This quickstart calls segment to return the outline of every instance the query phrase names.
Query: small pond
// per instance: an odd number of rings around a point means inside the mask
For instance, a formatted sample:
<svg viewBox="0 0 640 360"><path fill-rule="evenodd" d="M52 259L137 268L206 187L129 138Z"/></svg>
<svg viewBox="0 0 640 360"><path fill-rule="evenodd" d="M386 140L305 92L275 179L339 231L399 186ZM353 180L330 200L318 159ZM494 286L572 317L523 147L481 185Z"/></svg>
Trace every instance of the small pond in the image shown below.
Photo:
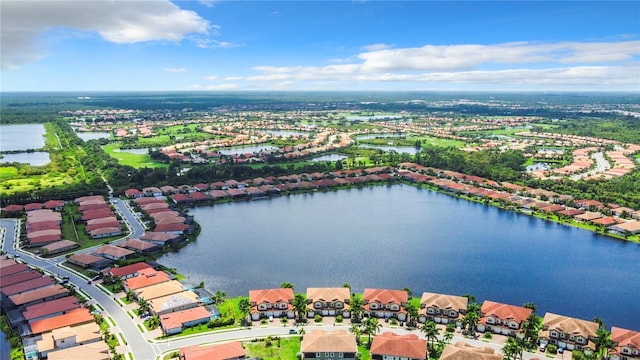
<svg viewBox="0 0 640 360"><path fill-rule="evenodd" d="M275 150L279 148L267 145L256 145L254 146L247 146L231 148L217 150L221 153L225 155L229 155L251 153L257 153L261 151Z"/></svg>
<svg viewBox="0 0 640 360"><path fill-rule="evenodd" d="M34 166L42 166L46 165L50 162L49 153L47 152L24 152L20 153L3 154L0 163L12 163L14 162L28 164Z"/></svg>

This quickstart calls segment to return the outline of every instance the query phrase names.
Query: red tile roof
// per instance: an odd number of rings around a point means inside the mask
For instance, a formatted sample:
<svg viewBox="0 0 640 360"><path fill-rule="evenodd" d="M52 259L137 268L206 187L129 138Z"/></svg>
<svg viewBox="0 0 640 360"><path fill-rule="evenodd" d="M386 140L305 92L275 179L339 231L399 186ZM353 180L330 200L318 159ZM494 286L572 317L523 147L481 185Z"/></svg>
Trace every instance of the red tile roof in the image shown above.
<svg viewBox="0 0 640 360"><path fill-rule="evenodd" d="M41 273L31 270L33 271L23 271L18 273L11 276L4 277L0 283L0 288L4 288L4 287L23 282L33 279L37 278L42 277Z"/></svg>
<svg viewBox="0 0 640 360"><path fill-rule="evenodd" d="M402 304L408 302L408 295L407 291L403 290L377 289L367 288L364 290L363 297L366 302L378 302L384 304L391 304L389 303Z"/></svg>
<svg viewBox="0 0 640 360"><path fill-rule="evenodd" d="M373 340L370 351L371 355L374 355L400 357L414 359L426 359L427 353L426 340L420 338L414 334L398 335L392 332L385 332L374 337Z"/></svg>
<svg viewBox="0 0 640 360"><path fill-rule="evenodd" d="M126 280L125 283L126 288L132 290L136 290L148 286L171 280L165 272L161 271L157 271L152 269L143 269L139 271L140 275Z"/></svg>
<svg viewBox="0 0 640 360"><path fill-rule="evenodd" d="M189 347L180 349L180 357L184 360L221 360L240 359L246 357L246 352L239 341L234 341L228 343L211 345L201 346L196 345Z"/></svg>
<svg viewBox="0 0 640 360"><path fill-rule="evenodd" d="M521 323L527 319L531 314L533 310L524 307L505 304L486 300L482 303L481 312L485 317L490 316L504 320L513 320L519 323Z"/></svg>
<svg viewBox="0 0 640 360"><path fill-rule="evenodd" d="M9 286L3 287L1 291L3 295L8 296L22 293L40 288L46 287L55 284L55 281L50 277L46 276L42 277L36 278Z"/></svg>
<svg viewBox="0 0 640 360"><path fill-rule="evenodd" d="M145 262L139 262L133 264L121 267L110 268L103 271L103 273L109 273L114 276L125 277L136 273L143 269L151 268L153 267Z"/></svg>
<svg viewBox="0 0 640 360"><path fill-rule="evenodd" d="M18 306L30 303L34 301L69 293L69 290L60 285L48 286L50 287L41 288L10 296L9 299L14 305Z"/></svg>
<svg viewBox="0 0 640 360"><path fill-rule="evenodd" d="M250 290L249 293L250 302L255 304L266 303L271 303L271 304L283 301L284 302L288 302L293 301L294 296L293 289L289 288L275 288L273 289Z"/></svg>
<svg viewBox="0 0 640 360"><path fill-rule="evenodd" d="M83 307L72 310L65 314L53 317L35 321L31 325L32 334L39 334L56 329L66 326L69 326L87 323L94 321L94 317L90 314L88 309Z"/></svg>
<svg viewBox="0 0 640 360"><path fill-rule="evenodd" d="M211 313L203 306L199 306L197 307L165 314L160 316L161 325L165 329L171 329L179 327L182 327L185 323L203 319L207 319L211 317Z"/></svg>
<svg viewBox="0 0 640 360"><path fill-rule="evenodd" d="M82 307L78 299L73 296L69 296L57 299L38 304L27 306L23 313L24 319L29 320L57 313Z"/></svg>

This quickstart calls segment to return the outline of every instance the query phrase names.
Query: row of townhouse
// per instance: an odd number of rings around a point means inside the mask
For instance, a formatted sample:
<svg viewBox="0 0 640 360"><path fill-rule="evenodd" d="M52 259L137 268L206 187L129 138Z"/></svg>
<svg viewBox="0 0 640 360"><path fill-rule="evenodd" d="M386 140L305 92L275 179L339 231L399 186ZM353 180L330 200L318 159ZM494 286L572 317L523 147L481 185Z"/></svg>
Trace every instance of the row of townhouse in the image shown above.
<svg viewBox="0 0 640 360"><path fill-rule="evenodd" d="M539 337L541 344L554 344L561 348L569 350L579 350L589 353L595 350L594 342L599 325L595 322L578 319L547 312L543 318L542 327ZM482 303L477 330L481 332L489 332L510 336L520 336L524 325L532 313L531 309L523 307L487 300ZM419 321L423 323L428 320L440 324L454 323L460 327L468 306L468 298L461 296L424 292L420 300ZM294 318L295 314L293 306L294 296L293 290L288 288L250 290L249 299L252 307L250 313L252 320L256 321L263 318L278 317ZM366 288L363 293L365 316L384 318L395 318L402 322L407 319L406 305L408 301L408 293L403 290L377 289ZM307 288L307 316L312 317L316 315L350 317L349 303L351 295L348 288ZM640 332L612 327L612 339L618 344L612 355L612 359L640 359Z"/></svg>
<svg viewBox="0 0 640 360"><path fill-rule="evenodd" d="M56 360L80 358L103 359L110 359L109 347L102 339L102 333L92 314L69 290L51 276L47 276L23 263L3 256L0 260L0 288L2 299L1 304L10 326L17 331L21 338L27 360L45 359Z"/></svg>

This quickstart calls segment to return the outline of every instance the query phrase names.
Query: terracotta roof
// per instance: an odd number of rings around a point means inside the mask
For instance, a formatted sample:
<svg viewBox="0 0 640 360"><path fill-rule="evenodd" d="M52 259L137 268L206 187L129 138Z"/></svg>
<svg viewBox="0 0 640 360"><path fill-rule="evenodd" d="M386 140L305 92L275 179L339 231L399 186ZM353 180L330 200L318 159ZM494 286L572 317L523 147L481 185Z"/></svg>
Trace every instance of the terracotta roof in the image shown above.
<svg viewBox="0 0 640 360"><path fill-rule="evenodd" d="M422 306L439 308L440 309L452 309L456 311L462 310L466 310L468 302L468 300L466 297L451 295L424 292L421 298L420 302Z"/></svg>
<svg viewBox="0 0 640 360"><path fill-rule="evenodd" d="M341 329L331 332L318 329L308 332L303 338L301 344L301 352L305 353L328 352L333 352L354 353L358 351L355 336L347 331Z"/></svg>
<svg viewBox="0 0 640 360"><path fill-rule="evenodd" d="M82 324L94 321L94 317L90 314L88 309L82 307L77 309L72 310L65 314L53 317L35 321L31 325L32 334L39 334L66 326Z"/></svg>
<svg viewBox="0 0 640 360"><path fill-rule="evenodd" d="M175 239L179 237L179 235L173 234L169 234L161 232L147 232L141 236L140 239L146 241L169 241Z"/></svg>
<svg viewBox="0 0 640 360"><path fill-rule="evenodd" d="M134 290L140 289L144 287L156 284L170 280L170 278L165 272L161 271L157 271L153 269L142 269L138 271L140 275L129 279L125 280L125 286L127 289Z"/></svg>
<svg viewBox="0 0 640 360"><path fill-rule="evenodd" d="M62 240L43 246L43 249L45 249L50 252L54 252L59 250L62 249L69 248L73 248L79 246L79 244L73 241L69 240Z"/></svg>
<svg viewBox="0 0 640 360"><path fill-rule="evenodd" d="M286 302L293 301L294 296L293 289L289 288L275 288L273 289L250 290L249 293L250 302L255 304L266 303L276 303L282 301Z"/></svg>
<svg viewBox="0 0 640 360"><path fill-rule="evenodd" d="M638 331L625 329L616 327L611 327L611 340L615 342L620 346L627 346L638 349L640 350L640 332Z"/></svg>
<svg viewBox="0 0 640 360"><path fill-rule="evenodd" d="M46 298L63 294L68 294L69 291L61 285L52 286L41 288L10 296L9 298L12 303L17 306L23 305L38 300L44 299Z"/></svg>
<svg viewBox="0 0 640 360"><path fill-rule="evenodd" d="M568 317L547 312L543 319L543 328L552 329L556 329L567 334L581 335L586 338L591 337L595 337L598 327L597 323L585 320Z"/></svg>
<svg viewBox="0 0 640 360"><path fill-rule="evenodd" d="M482 303L481 312L485 317L490 316L504 320L513 320L519 323L521 323L527 319L532 312L532 310L524 307L505 304L495 302L486 300Z"/></svg>
<svg viewBox="0 0 640 360"><path fill-rule="evenodd" d="M56 283L52 278L48 276L41 277L36 278L9 286L3 287L1 291L4 296L8 296L25 292L53 285Z"/></svg>
<svg viewBox="0 0 640 360"><path fill-rule="evenodd" d="M168 281L152 285L142 288L137 291L137 296L146 299L144 300L149 300L177 293L184 291L184 287L179 281L175 280Z"/></svg>
<svg viewBox="0 0 640 360"><path fill-rule="evenodd" d="M130 265L119 267L110 268L103 271L103 273L109 273L114 276L125 277L134 274L143 269L152 268L152 266L145 262L139 262Z"/></svg>
<svg viewBox="0 0 640 360"><path fill-rule="evenodd" d="M246 356L246 352L239 341L228 342L230 343L200 346L196 345L189 347L180 349L180 357L184 360L224 360L244 358Z"/></svg>
<svg viewBox="0 0 640 360"><path fill-rule="evenodd" d="M94 254L106 255L118 258L123 258L127 256L133 255L135 252L124 248L112 245L106 245L102 246L96 250L95 250Z"/></svg>
<svg viewBox="0 0 640 360"><path fill-rule="evenodd" d="M192 291L182 291L182 292L169 295L152 299L148 301L150 307L153 311L157 313L161 313L179 307L186 305L197 304L199 299L197 294Z"/></svg>
<svg viewBox="0 0 640 360"><path fill-rule="evenodd" d="M102 334L99 325L93 322L72 327L68 326L57 329L41 334L42 339L37 341L37 347L39 352L46 352L55 351L55 340L59 340L71 337L75 337L75 343L79 344L101 340Z"/></svg>
<svg viewBox="0 0 640 360"><path fill-rule="evenodd" d="M440 357L441 360L500 360L503 358L501 354L495 352L495 350L489 347L475 347L466 343L461 341L454 344L447 344Z"/></svg>
<svg viewBox="0 0 640 360"><path fill-rule="evenodd" d="M420 338L414 334L398 335L392 332L385 332L374 337L373 340L370 351L371 355L382 355L415 359L426 359L427 353L426 348L426 340Z"/></svg>
<svg viewBox="0 0 640 360"><path fill-rule="evenodd" d="M15 263L1 268L0 271L0 277L4 277L26 271L31 269L25 264L23 263Z"/></svg>
<svg viewBox="0 0 640 360"><path fill-rule="evenodd" d="M350 300L350 289L343 287L338 287L334 288L307 288L307 299L315 301L339 301L344 302Z"/></svg>
<svg viewBox="0 0 640 360"><path fill-rule="evenodd" d="M190 322L202 319L210 318L211 314L206 308L202 306L196 307L180 311L160 315L160 319L163 329L173 329L178 327L182 327L184 323Z"/></svg>
<svg viewBox="0 0 640 360"><path fill-rule="evenodd" d="M20 272L11 276L4 277L0 283L0 288L4 288L4 287L23 282L33 279L37 278L42 277L42 274L36 271L32 270L30 271L26 271Z"/></svg>
<svg viewBox="0 0 640 360"><path fill-rule="evenodd" d="M403 290L377 289L366 288L363 293L363 297L366 302L379 302L385 304L391 303L400 304L408 302L408 295L407 291Z"/></svg>
<svg viewBox="0 0 640 360"><path fill-rule="evenodd" d="M24 319L29 320L34 319L56 313L78 308L82 306L77 298L73 296L68 296L61 298L57 299L38 304L27 306L23 313Z"/></svg>
<svg viewBox="0 0 640 360"><path fill-rule="evenodd" d="M85 253L81 253L83 254L74 254L69 257L68 260L75 262L79 264L87 265L91 265L91 264L103 261L105 261L105 259L99 256L94 255Z"/></svg>

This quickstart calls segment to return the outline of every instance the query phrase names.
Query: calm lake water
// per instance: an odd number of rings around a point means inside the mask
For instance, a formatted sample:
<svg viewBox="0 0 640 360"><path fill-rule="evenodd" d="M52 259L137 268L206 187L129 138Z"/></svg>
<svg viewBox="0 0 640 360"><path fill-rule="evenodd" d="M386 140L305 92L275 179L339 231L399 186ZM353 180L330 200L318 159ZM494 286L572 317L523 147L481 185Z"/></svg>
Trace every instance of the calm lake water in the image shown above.
<svg viewBox="0 0 640 360"><path fill-rule="evenodd" d="M110 133L106 132L76 132L77 136L83 140L86 141L100 139L104 138L105 139L109 139L110 137Z"/></svg>
<svg viewBox="0 0 640 360"><path fill-rule="evenodd" d="M29 164L33 166L44 166L50 162L49 153L47 152L32 152L30 153L24 152L20 153L3 154L3 156L0 160L0 163L9 163L13 162L24 163Z"/></svg>
<svg viewBox="0 0 640 360"><path fill-rule="evenodd" d="M11 350L9 340L4 332L0 331L0 359L9 359Z"/></svg>
<svg viewBox="0 0 640 360"><path fill-rule="evenodd" d="M241 154L248 153L256 153L260 151L277 149L277 147L265 145L258 145L254 146L247 146L230 148L224 149L220 149L219 152L225 155Z"/></svg>
<svg viewBox="0 0 640 360"><path fill-rule="evenodd" d="M22 125L0 125L0 151L16 151L42 148L45 143L44 141L45 129L43 124L24 124Z"/></svg>
<svg viewBox="0 0 640 360"><path fill-rule="evenodd" d="M310 161L315 162L319 162L328 161L333 162L347 158L347 156L338 154L329 154L310 159Z"/></svg>
<svg viewBox="0 0 640 360"><path fill-rule="evenodd" d="M386 152L390 151L394 151L398 153L407 153L413 155L414 155L420 151L414 147L406 146L389 146L375 145L363 144L359 144L358 147L361 148L365 148L378 149L382 150Z"/></svg>
<svg viewBox="0 0 640 360"><path fill-rule="evenodd" d="M308 287L330 287L350 283L354 291L360 292L366 287L399 289L408 286L418 298L425 291L459 295L471 293L480 301L486 299L519 305L531 301L537 304L541 315L548 311L589 320L598 315L606 324L640 330L640 245L603 237L586 231L405 185L393 185L280 197L265 201L231 203L190 209L191 213L203 228L198 240L176 253L163 256L158 262L176 268L193 283L204 281L208 289L225 291L229 296L246 295L250 289L278 287L282 281L291 281L301 293Z"/></svg>

